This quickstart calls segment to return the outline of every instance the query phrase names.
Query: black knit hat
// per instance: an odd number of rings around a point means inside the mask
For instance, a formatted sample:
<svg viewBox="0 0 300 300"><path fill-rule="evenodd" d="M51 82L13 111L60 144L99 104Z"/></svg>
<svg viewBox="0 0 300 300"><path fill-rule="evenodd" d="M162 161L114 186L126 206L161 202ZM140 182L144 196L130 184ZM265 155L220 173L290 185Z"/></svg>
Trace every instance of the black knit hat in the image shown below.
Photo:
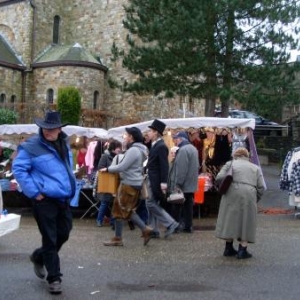
<svg viewBox="0 0 300 300"><path fill-rule="evenodd" d="M150 126L148 126L148 127L157 131L162 135L163 135L163 133L166 127L166 124L161 121L157 119L156 118Z"/></svg>
<svg viewBox="0 0 300 300"><path fill-rule="evenodd" d="M136 127L132 127L130 128L125 128L125 131L133 137L134 141L134 142L138 142L142 143L143 141L143 137L142 133L140 129Z"/></svg>

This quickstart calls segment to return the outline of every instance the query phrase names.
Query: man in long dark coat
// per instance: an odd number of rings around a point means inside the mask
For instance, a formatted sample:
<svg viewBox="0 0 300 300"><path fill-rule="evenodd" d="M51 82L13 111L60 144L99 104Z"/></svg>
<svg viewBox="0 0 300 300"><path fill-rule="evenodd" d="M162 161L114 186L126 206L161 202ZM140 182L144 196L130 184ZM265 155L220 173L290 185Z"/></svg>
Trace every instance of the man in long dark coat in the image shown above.
<svg viewBox="0 0 300 300"><path fill-rule="evenodd" d="M167 188L168 172L169 168L168 159L168 149L162 138L166 125L159 120L155 119L149 127L150 128L148 135L152 143L147 164L149 189L149 197L146 203L149 213L149 224L154 230L153 237L159 237L159 223L166 227L165 238L171 235L176 230L179 225L160 205L164 201Z"/></svg>

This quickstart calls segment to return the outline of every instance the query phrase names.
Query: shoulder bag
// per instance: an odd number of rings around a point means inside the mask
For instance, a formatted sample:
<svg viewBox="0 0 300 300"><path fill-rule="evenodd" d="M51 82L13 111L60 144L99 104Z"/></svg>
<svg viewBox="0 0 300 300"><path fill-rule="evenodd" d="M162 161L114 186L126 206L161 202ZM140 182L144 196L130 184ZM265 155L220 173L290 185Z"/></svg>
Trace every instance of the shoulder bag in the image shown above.
<svg viewBox="0 0 300 300"><path fill-rule="evenodd" d="M222 195L226 194L233 180L233 159L228 170L224 178L220 184L219 184L218 188L218 192Z"/></svg>
<svg viewBox="0 0 300 300"><path fill-rule="evenodd" d="M171 185L171 189L167 198L167 202L171 204L183 204L185 200L184 194L182 190L177 186L173 186L170 184ZM176 182L176 169L175 167L175 172L174 177ZM174 163L172 167L173 169L174 167Z"/></svg>

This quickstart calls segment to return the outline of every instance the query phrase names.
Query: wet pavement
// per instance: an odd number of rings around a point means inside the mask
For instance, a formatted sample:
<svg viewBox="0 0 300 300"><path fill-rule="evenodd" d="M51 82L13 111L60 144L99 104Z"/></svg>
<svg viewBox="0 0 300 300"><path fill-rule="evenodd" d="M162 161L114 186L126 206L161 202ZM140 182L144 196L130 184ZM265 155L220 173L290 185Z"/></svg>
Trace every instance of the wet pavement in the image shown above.
<svg viewBox="0 0 300 300"><path fill-rule="evenodd" d="M216 217L194 219L195 225L201 229L191 234L176 234L167 239L152 239L145 248L138 229L130 231L127 225L124 230L124 247L106 247L101 243L113 236L113 232L109 226L96 227L94 218L74 219L74 227L70 239L63 247L61 253L61 264L63 276L63 295L52 296L48 293L46 282L37 278L33 272L28 256L41 240L36 225L30 214L22 215L20 229L0 238L0 262L1 270L0 291L1 299L116 299L120 300L157 299L253 299L257 300L262 299L299 299L300 287L300 219L294 218L293 213L271 215L258 213L257 243L249 246L249 252L253 253L253 258L246 260L222 257L224 242L215 238L213 230L206 230L215 226ZM278 190L279 169L275 166L263 167L268 189L259 204L261 208L277 207L289 210L286 193Z"/></svg>

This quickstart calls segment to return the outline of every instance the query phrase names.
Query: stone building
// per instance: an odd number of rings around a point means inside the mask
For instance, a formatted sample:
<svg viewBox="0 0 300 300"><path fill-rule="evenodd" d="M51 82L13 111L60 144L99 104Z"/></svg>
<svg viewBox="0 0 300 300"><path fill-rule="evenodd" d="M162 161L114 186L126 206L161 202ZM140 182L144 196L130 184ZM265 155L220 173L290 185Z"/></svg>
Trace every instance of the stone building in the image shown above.
<svg viewBox="0 0 300 300"><path fill-rule="evenodd" d="M18 123L31 123L34 116L43 115L45 109L56 107L58 87L73 86L80 90L83 113L82 125L91 126L108 127L156 118L181 117L186 116L203 115L204 107L204 102L189 100L187 104L183 99L159 99L153 96L138 97L109 87L108 76L124 79L134 76L121 67L121 62L112 62L111 48L114 41L119 47L126 47L126 31L121 23L125 15L123 6L128 0L0 0L0 106L17 110L19 117Z"/></svg>

